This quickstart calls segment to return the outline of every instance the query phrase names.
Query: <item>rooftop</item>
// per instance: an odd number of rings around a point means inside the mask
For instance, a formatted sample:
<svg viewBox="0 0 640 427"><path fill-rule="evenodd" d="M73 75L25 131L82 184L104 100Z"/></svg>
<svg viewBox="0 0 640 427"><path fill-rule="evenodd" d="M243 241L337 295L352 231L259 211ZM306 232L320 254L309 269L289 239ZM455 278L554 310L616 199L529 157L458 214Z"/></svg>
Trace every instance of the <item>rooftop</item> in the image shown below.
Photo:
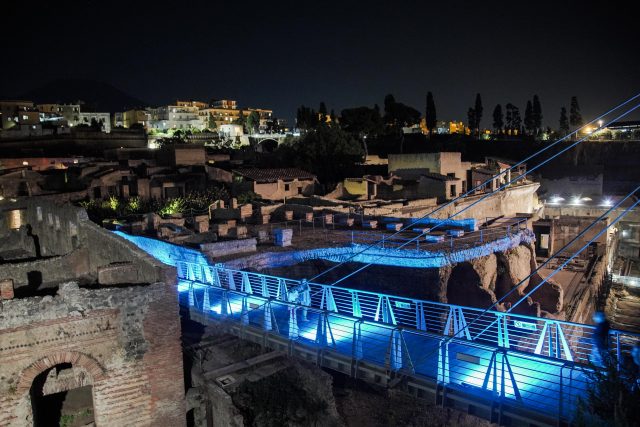
<svg viewBox="0 0 640 427"><path fill-rule="evenodd" d="M640 120L637 120L633 121L617 121L612 123L605 127L608 129L612 129L633 128L640 128Z"/></svg>
<svg viewBox="0 0 640 427"><path fill-rule="evenodd" d="M452 177L436 173L428 172L424 173L421 173L421 176L431 179L444 182L449 181L455 181L460 180L460 179L456 177Z"/></svg>
<svg viewBox="0 0 640 427"><path fill-rule="evenodd" d="M279 180L292 180L296 179L305 180L315 180L315 175L303 170L295 168L273 168L269 169L251 168L241 169L233 170L233 173L240 175L248 179L258 182L276 182Z"/></svg>

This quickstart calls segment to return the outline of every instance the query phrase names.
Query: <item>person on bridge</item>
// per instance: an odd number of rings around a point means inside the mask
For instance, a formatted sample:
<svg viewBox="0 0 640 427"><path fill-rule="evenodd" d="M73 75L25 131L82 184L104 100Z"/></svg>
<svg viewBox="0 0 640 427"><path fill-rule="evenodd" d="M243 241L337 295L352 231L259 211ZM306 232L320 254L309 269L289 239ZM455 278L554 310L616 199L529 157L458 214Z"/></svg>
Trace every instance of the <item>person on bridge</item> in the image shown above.
<svg viewBox="0 0 640 427"><path fill-rule="evenodd" d="M595 324L595 329L592 334L591 341L592 339L592 347L590 361L593 365L602 368L608 360L609 337L610 325L604 313L598 311L593 314L593 320Z"/></svg>
<svg viewBox="0 0 640 427"><path fill-rule="evenodd" d="M631 351L631 355L633 363L632 380L633 378L632 391L640 391L640 342L636 342Z"/></svg>

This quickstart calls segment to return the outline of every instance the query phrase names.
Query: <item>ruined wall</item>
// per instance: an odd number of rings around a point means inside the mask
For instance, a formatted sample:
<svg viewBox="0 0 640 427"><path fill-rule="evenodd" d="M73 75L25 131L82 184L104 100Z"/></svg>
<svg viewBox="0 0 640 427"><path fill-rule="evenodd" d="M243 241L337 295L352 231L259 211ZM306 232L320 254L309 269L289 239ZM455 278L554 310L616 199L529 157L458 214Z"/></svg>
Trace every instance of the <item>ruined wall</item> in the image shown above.
<svg viewBox="0 0 640 427"><path fill-rule="evenodd" d="M201 251L208 257L208 259L213 261L219 257L235 254L241 254L256 251L257 242L255 238L245 239L233 240L201 244L200 247Z"/></svg>
<svg viewBox="0 0 640 427"><path fill-rule="evenodd" d="M185 425L185 415L182 357L176 288L172 283L159 283L122 288L82 289L72 282L61 285L57 295L1 301L0 317L0 425L15 426L32 425L30 390L35 377L60 363L70 363L73 371L69 385L92 385L95 420L97 425L106 426L137 425Z"/></svg>
<svg viewBox="0 0 640 427"><path fill-rule="evenodd" d="M15 202L0 203L0 211L20 210L21 214L20 230L8 230L7 215L0 215L0 235L5 234L9 239L2 239L2 249L10 245L23 250L35 257L37 252L34 246L38 246L42 258L28 262L12 264L8 263L0 265L0 279L12 278L16 287L29 285L35 287L71 279L97 278L99 269L116 264L127 265L136 272L129 275L128 283L151 283L160 281L168 283L172 282L171 271L167 271L165 266L129 242L96 225L89 220L84 209L68 205L60 205L40 199L32 198Z"/></svg>
<svg viewBox="0 0 640 427"><path fill-rule="evenodd" d="M18 263L11 263L0 265L0 279L12 278L15 288L28 287L36 289L41 285L46 285L52 283L56 283L73 278L77 278L88 277L90 273L88 250L80 248L68 254L64 255Z"/></svg>
<svg viewBox="0 0 640 427"><path fill-rule="evenodd" d="M531 213L539 208L536 193L539 183L530 183L513 187L509 187L503 191L498 192L487 197L481 202L471 207L469 206L485 195L483 194L468 196L432 214L433 209L427 206L422 210L412 210L405 213L401 204L391 204L383 206L365 207L365 215L382 215L402 217L419 217L427 215L436 218L448 218L455 214L455 219L496 217L503 216L515 216L521 213ZM461 210L468 208L463 213Z"/></svg>

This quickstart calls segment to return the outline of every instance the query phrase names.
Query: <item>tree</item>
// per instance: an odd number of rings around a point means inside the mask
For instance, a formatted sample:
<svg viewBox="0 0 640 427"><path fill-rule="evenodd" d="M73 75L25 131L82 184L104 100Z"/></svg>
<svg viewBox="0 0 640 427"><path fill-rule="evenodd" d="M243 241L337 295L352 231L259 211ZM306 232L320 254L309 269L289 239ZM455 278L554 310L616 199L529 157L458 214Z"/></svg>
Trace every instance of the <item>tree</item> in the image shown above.
<svg viewBox="0 0 640 427"><path fill-rule="evenodd" d="M506 111L505 131L509 131L512 129L513 125L513 105L509 103L507 103L505 107Z"/></svg>
<svg viewBox="0 0 640 427"><path fill-rule="evenodd" d="M527 134L532 135L533 133L534 128L533 111L532 103L529 99L526 105L524 119L524 124Z"/></svg>
<svg viewBox="0 0 640 427"><path fill-rule="evenodd" d="M497 104L493 112L493 126L494 130L496 133L500 133L504 126L504 120L502 108L500 104Z"/></svg>
<svg viewBox="0 0 640 427"><path fill-rule="evenodd" d="M483 114L483 109L481 97L480 93L477 93L475 101L475 105L474 109L475 115L474 123L475 123L476 134L479 138L480 129L480 125Z"/></svg>
<svg viewBox="0 0 640 427"><path fill-rule="evenodd" d="M428 92L426 99L425 122L427 128L429 132L429 136L431 137L435 128L437 124L437 119L435 103L433 97L432 92Z"/></svg>
<svg viewBox="0 0 640 427"><path fill-rule="evenodd" d="M538 135L542 129L542 120L543 118L541 104L538 95L534 95L533 100L533 123L536 135Z"/></svg>
<svg viewBox="0 0 640 427"><path fill-rule="evenodd" d="M207 122L207 126L209 130L215 130L217 127L217 123L213 115L214 114L209 114Z"/></svg>
<svg viewBox="0 0 640 427"><path fill-rule="evenodd" d="M247 118L246 125L249 132L250 133L256 133L259 128L260 124L260 117L258 112L256 111L251 111Z"/></svg>
<svg viewBox="0 0 640 427"><path fill-rule="evenodd" d="M382 132L382 119L379 111L376 107L370 108L363 106L364 107L359 107L342 110L340 118L340 126L346 131L359 138L362 138L376 135Z"/></svg>
<svg viewBox="0 0 640 427"><path fill-rule="evenodd" d="M570 109L569 122L572 127L577 128L582 126L583 120L580 112L580 108L576 96L573 96L571 99Z"/></svg>
<svg viewBox="0 0 640 427"><path fill-rule="evenodd" d="M389 116L392 114L393 108L396 103L394 96L391 94L389 94L385 96L384 101L384 108L385 116Z"/></svg>
<svg viewBox="0 0 640 427"><path fill-rule="evenodd" d="M415 109L400 102L396 102L394 96L390 94L384 98L384 109L385 113L384 118L385 123L396 128L408 127L419 123L420 119L420 112Z"/></svg>
<svg viewBox="0 0 640 427"><path fill-rule="evenodd" d="M319 115L320 123L326 123L327 119L327 108L324 102L320 102L318 113Z"/></svg>
<svg viewBox="0 0 640 427"><path fill-rule="evenodd" d="M505 108L506 108L506 129L512 134L521 132L521 128L522 120L520 115L519 110L514 104L508 103Z"/></svg>
<svg viewBox="0 0 640 427"><path fill-rule="evenodd" d="M559 132L562 136L566 136L569 133L570 129L569 121L567 115L567 111L564 105L561 109L559 121Z"/></svg>
<svg viewBox="0 0 640 427"><path fill-rule="evenodd" d="M513 107L513 129L518 131L516 132L521 133L522 121L518 107L514 106Z"/></svg>
<svg viewBox="0 0 640 427"><path fill-rule="evenodd" d="M239 115L237 119L236 119L234 123L240 125L241 125L244 127L246 123L246 118L243 110L239 110Z"/></svg>
<svg viewBox="0 0 640 427"><path fill-rule="evenodd" d="M316 113L314 109L302 105L297 109L296 118L296 127L300 129L307 130L315 128L319 122L318 113Z"/></svg>
<svg viewBox="0 0 640 427"><path fill-rule="evenodd" d="M468 121L468 126L471 132L474 132L476 128L476 120L477 116L476 112L473 108L469 108L467 113Z"/></svg>
<svg viewBox="0 0 640 427"><path fill-rule="evenodd" d="M89 127L93 130L98 131L102 131L103 129L103 122L101 121L96 120L96 118L91 118L90 124Z"/></svg>
<svg viewBox="0 0 640 427"><path fill-rule="evenodd" d="M305 170L313 172L322 184L334 185L339 181L348 176L353 176L355 163L362 160L364 152L360 143L353 136L336 126L318 126L314 132L308 132L302 137L289 143L284 143L279 146L278 150L284 159L284 163L288 163Z"/></svg>

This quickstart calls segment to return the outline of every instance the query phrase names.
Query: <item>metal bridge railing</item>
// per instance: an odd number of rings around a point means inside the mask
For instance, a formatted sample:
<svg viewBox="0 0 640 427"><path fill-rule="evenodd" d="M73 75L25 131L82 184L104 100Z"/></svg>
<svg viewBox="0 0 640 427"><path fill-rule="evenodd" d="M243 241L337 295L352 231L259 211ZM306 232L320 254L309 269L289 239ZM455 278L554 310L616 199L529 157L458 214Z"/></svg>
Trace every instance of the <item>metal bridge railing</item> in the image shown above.
<svg viewBox="0 0 640 427"><path fill-rule="evenodd" d="M497 311L484 311L480 309L348 288L299 281L252 272L228 269L220 265L213 266L187 262L177 262L178 277L189 282L201 283L211 287L246 293L254 296L286 302L290 291L303 285L308 293L308 304L305 309L319 309L368 321L443 336L453 337L480 344L537 355L541 355L558 360L587 365L592 349L591 338L595 327L558 320ZM609 342L612 354L621 355L630 353L634 343L640 341L640 335L612 329Z"/></svg>
<svg viewBox="0 0 640 427"><path fill-rule="evenodd" d="M269 297L262 296L262 291L252 293L193 282L182 282L181 304L209 316L236 323L245 327L259 328L268 334L274 334L301 345L321 350L329 350L348 356L356 362L367 362L401 374L428 379L450 388L461 388L480 397L495 400L507 399L511 405L518 405L560 418L570 419L575 410L578 396L585 396L588 369L572 362L523 352L511 347L500 347L460 337L451 340L435 331L413 330L390 324L289 302L279 299L270 277L264 289L269 291ZM226 271L235 280L236 272Z"/></svg>
<svg viewBox="0 0 640 427"><path fill-rule="evenodd" d="M345 228L344 221L354 217L346 214L339 216L335 214L331 223L326 223L325 216L313 217L311 221L301 219L251 226L253 234L261 230L267 233L266 240L272 239L273 231L279 228L291 228L294 235L327 243L349 245L360 245L367 246L375 244L383 248L433 252L438 251L464 250L494 241L504 237L510 237L527 227L525 218L508 225L482 228L473 232L468 232L464 236L458 237L451 235L445 235L444 231L439 230L435 234L417 232L408 230L398 234L382 229L378 231L355 230ZM416 229L425 229L424 225L416 224ZM436 236L442 236L440 241Z"/></svg>

